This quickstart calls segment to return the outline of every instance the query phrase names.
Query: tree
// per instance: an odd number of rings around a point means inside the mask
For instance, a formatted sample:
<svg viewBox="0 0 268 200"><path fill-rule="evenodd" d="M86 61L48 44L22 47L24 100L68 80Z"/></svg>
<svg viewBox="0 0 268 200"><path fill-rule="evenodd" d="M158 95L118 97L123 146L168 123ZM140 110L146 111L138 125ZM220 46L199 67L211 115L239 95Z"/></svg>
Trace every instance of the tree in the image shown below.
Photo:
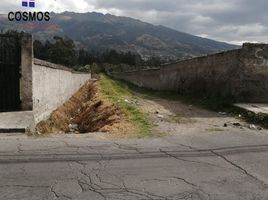
<svg viewBox="0 0 268 200"><path fill-rule="evenodd" d="M55 42L56 41L53 45L52 43L50 47L48 50L48 55L51 62L59 64L62 64L70 67L75 65L76 63L76 55L75 46L72 40L59 37L54 37Z"/></svg>
<svg viewBox="0 0 268 200"><path fill-rule="evenodd" d="M139 54L137 54L130 52L118 52L115 50L110 50L103 53L98 53L90 52L86 49L82 49L76 50L74 42L70 39L55 36L52 41L47 40L47 41L43 43L37 40L34 43L34 51L35 57L41 59L49 61L57 64L61 64L72 68L77 70L88 71L90 65L90 69L97 72L104 70L104 64L109 67L113 66L113 69L117 68L122 70L135 69L145 65L153 66L157 66L161 64L161 59L157 57L151 57L148 61L144 61Z"/></svg>
<svg viewBox="0 0 268 200"><path fill-rule="evenodd" d="M40 41L36 40L35 42L34 40L34 56L37 58L44 60L48 60L48 47L50 46L50 42L49 45L47 42L46 45L43 45Z"/></svg>

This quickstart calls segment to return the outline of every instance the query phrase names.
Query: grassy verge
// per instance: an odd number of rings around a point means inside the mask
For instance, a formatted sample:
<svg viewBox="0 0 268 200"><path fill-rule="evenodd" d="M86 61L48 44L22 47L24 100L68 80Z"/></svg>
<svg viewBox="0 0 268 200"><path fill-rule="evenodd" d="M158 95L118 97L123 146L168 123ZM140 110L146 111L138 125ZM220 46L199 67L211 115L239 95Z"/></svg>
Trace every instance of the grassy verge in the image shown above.
<svg viewBox="0 0 268 200"><path fill-rule="evenodd" d="M233 113L238 114L236 115L240 114L243 118L245 120L250 123L257 124L261 125L262 126L267 129L268 129L268 114L263 113L259 113L257 114L253 112L245 110L245 109L235 107Z"/></svg>
<svg viewBox="0 0 268 200"><path fill-rule="evenodd" d="M139 98L129 89L129 87L120 81L114 80L105 75L100 75L100 81L102 94L103 94L105 98L106 98L121 108L121 109L133 124L137 130L135 134L135 136L140 137L150 136L152 134L151 131L151 125L148 118L147 114L143 113L138 107L129 103L124 100L129 99L135 99Z"/></svg>
<svg viewBox="0 0 268 200"><path fill-rule="evenodd" d="M209 97L205 96L180 95L176 94L175 92L161 91L156 91L138 87L132 84L128 83L124 81L115 81L120 85L125 88L133 94L137 93L141 94L147 98L161 98L169 100L180 101L187 104L191 104L203 108L217 112L225 112L232 115L236 117L236 116L241 115L242 119L250 123L258 124L264 127L264 128L268 128L268 114L261 113L257 114L241 109L237 107L233 106L234 102L235 102L233 98L229 97L230 98Z"/></svg>

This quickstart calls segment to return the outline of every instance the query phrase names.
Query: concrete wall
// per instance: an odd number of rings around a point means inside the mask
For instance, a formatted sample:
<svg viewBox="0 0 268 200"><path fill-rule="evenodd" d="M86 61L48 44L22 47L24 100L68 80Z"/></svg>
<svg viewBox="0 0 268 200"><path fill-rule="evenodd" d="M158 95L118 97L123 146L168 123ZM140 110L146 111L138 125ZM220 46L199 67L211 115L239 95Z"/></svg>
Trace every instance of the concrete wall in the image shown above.
<svg viewBox="0 0 268 200"><path fill-rule="evenodd" d="M32 35L24 33L21 39L21 92L21 104L22 110L32 110L33 106L32 93L32 74L33 54L33 46Z"/></svg>
<svg viewBox="0 0 268 200"><path fill-rule="evenodd" d="M34 113L35 121L38 122L48 117L51 112L61 105L73 95L85 82L91 78L91 74L86 74L74 72L67 68L47 62L36 59L34 59L33 70L33 109Z"/></svg>
<svg viewBox="0 0 268 200"><path fill-rule="evenodd" d="M241 102L268 102L268 45L262 44L244 44L243 48L229 51L207 56L181 61L174 64L164 65L159 68L117 73L112 71L111 75L116 78L128 81L138 86L156 90L171 91L181 94L198 94L212 96L232 97Z"/></svg>
<svg viewBox="0 0 268 200"><path fill-rule="evenodd" d="M264 44L248 44L244 45L239 58L243 64L243 80L241 84L242 95L247 101L247 99L252 102L268 102L268 45Z"/></svg>

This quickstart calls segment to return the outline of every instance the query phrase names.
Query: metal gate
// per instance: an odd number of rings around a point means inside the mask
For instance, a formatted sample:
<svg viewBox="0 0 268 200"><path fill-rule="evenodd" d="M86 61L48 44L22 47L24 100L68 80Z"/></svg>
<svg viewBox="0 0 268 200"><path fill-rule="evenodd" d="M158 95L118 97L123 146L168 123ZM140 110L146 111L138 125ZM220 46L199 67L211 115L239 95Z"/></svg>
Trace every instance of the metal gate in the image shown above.
<svg viewBox="0 0 268 200"><path fill-rule="evenodd" d="M21 55L21 51L20 40L18 36L11 34L0 34L0 112L12 111L16 111L20 110L20 71Z"/></svg>

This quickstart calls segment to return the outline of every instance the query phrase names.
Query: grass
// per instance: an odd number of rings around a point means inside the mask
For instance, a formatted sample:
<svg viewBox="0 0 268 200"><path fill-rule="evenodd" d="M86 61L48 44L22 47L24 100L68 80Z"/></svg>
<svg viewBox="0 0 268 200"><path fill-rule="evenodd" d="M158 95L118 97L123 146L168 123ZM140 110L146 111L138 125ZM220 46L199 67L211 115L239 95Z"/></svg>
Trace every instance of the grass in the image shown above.
<svg viewBox="0 0 268 200"><path fill-rule="evenodd" d="M164 91L157 91L139 87L127 82L119 80L115 82L122 87L127 89L132 95L136 93L142 94L145 97L149 99L152 98L159 98L176 101L179 101L183 103L194 105L199 107L217 112L225 112L232 115L236 117L236 116L241 115L243 119L249 123L258 124L264 127L264 128L268 128L268 114L261 113L257 114L239 108L234 106L235 100L231 97L220 98L222 97L211 97L199 95L179 95L174 92Z"/></svg>
<svg viewBox="0 0 268 200"><path fill-rule="evenodd" d="M225 131L223 129L219 128L210 128L206 129L206 131L211 132L218 132Z"/></svg>
<svg viewBox="0 0 268 200"><path fill-rule="evenodd" d="M100 75L100 81L102 93L104 96L106 98L112 102L116 105L119 106L124 113L133 124L137 130L136 137L140 138L152 135L151 129L152 125L149 121L148 115L144 113L136 106L129 103L124 100L127 99L138 99L138 97L129 89L127 85L126 85L120 81L114 80L105 75L101 74L103 75Z"/></svg>
<svg viewBox="0 0 268 200"><path fill-rule="evenodd" d="M240 114L243 118L244 119L248 122L250 123L262 125L264 128L268 128L268 114L263 113L259 113L257 114L253 112L249 111L246 110L241 108L236 107L235 106L234 111L236 114Z"/></svg>
<svg viewBox="0 0 268 200"><path fill-rule="evenodd" d="M194 96L195 95L180 95L175 92L167 91L160 91L152 90L136 86L130 83L120 80L119 83L125 85L131 92L132 90L132 94L138 93L149 99L152 98L159 98L176 101L180 101L187 104L190 104L205 108L210 110L217 111L222 111L231 110L234 108L229 105L233 105L234 101L232 97L221 98L217 97L210 97L198 95Z"/></svg>

